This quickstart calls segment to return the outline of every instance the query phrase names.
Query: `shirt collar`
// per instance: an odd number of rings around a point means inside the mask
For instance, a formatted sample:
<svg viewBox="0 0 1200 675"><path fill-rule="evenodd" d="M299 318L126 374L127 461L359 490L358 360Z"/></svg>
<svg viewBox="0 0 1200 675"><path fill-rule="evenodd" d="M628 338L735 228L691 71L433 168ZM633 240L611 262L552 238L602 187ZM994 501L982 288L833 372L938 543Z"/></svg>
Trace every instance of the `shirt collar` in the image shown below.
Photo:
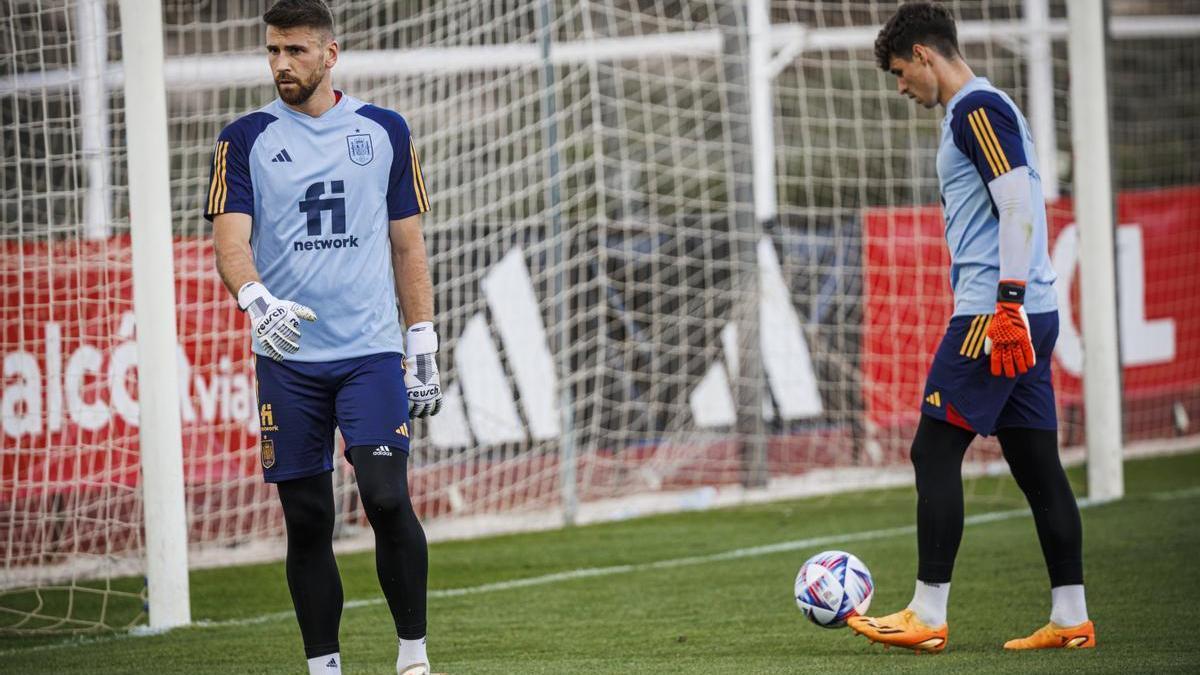
<svg viewBox="0 0 1200 675"><path fill-rule="evenodd" d="M980 89L991 88L991 83L986 77L976 76L967 82L951 99L946 106L946 117L949 118L953 111L953 109L960 100L967 95Z"/></svg>
<svg viewBox="0 0 1200 675"><path fill-rule="evenodd" d="M313 117L295 110L277 97L276 100L277 107L286 115L298 120L315 124L321 124L340 116L347 107L350 97L343 92L335 90L335 104L329 109L317 117Z"/></svg>

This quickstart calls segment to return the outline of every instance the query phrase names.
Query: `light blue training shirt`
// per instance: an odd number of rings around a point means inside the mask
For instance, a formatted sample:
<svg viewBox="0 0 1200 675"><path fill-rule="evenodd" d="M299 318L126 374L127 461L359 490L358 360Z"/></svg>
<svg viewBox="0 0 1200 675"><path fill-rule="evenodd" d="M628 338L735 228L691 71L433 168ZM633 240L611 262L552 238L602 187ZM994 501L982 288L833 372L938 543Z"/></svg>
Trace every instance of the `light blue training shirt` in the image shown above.
<svg viewBox="0 0 1200 675"><path fill-rule="evenodd" d="M308 362L332 361L385 352L403 352L403 337L397 311L388 222L429 211L429 201L409 127L401 115L337 92L337 104L317 118L293 110L279 99L230 123L220 134L213 155L213 166L204 216L211 221L218 214L237 212L252 215L251 245L256 266L266 288L276 297L309 306L319 315L315 323L302 322L300 351L287 359ZM263 354L256 343L253 351Z"/></svg>
<svg viewBox="0 0 1200 675"><path fill-rule="evenodd" d="M951 258L950 277L955 299L954 316L988 314L995 312L1000 266L998 213L987 185L993 179L1021 166L1028 166L1034 211L1032 254L1027 278L1024 305L1029 314L1056 311L1055 273L1048 254L1045 206L1032 136L1026 121L1012 100L982 76L970 80L948 103L942 125L937 167L946 226L945 234Z"/></svg>

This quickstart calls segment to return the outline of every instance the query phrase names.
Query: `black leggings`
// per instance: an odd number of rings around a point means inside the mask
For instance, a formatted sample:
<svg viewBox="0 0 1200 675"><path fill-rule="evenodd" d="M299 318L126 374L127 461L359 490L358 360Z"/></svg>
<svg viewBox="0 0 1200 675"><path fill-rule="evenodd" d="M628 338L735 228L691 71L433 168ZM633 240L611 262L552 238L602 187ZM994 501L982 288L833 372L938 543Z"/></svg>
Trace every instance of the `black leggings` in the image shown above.
<svg viewBox="0 0 1200 675"><path fill-rule="evenodd" d="M389 454L373 455L378 446L363 446L350 449L363 507L375 533L377 574L394 619L398 637L414 639L425 636L426 610L427 547L424 533L412 507L407 488L407 456L399 448L388 448ZM339 651L338 630L343 603L343 592L332 548L332 539L335 516L331 472L315 476L280 482L277 487L284 514L287 536L286 574L305 648L306 658L312 658Z"/></svg>
<svg viewBox="0 0 1200 675"><path fill-rule="evenodd" d="M338 630L343 602L343 591L332 548L334 513L332 474L327 472L316 476L280 482L277 487L284 514L287 533L286 576L304 644L307 659L338 652Z"/></svg>
<svg viewBox="0 0 1200 675"><path fill-rule="evenodd" d="M407 477L407 455L397 448L389 448L393 456L375 455L376 446L351 447L350 454L363 506L374 532L377 575L392 614L398 636L403 639L417 639L426 636L426 596L428 561L427 543L423 529L413 509L409 495Z"/></svg>
<svg viewBox="0 0 1200 675"><path fill-rule="evenodd" d="M967 448L975 437L974 433L923 414L913 442L911 456L915 471L917 491L918 579L930 583L949 583L962 534L964 513L961 466ZM997 431L1005 460L1031 507L1052 587L1082 583L1082 530L1078 508L1058 455L1056 431L1011 428Z"/></svg>
<svg viewBox="0 0 1200 675"><path fill-rule="evenodd" d="M1059 459L1056 431L1010 428L997 431L1005 458L1016 481L1031 507L1041 547L1047 567L1052 587L1083 583L1082 542L1082 528L1079 510L1068 479Z"/></svg>

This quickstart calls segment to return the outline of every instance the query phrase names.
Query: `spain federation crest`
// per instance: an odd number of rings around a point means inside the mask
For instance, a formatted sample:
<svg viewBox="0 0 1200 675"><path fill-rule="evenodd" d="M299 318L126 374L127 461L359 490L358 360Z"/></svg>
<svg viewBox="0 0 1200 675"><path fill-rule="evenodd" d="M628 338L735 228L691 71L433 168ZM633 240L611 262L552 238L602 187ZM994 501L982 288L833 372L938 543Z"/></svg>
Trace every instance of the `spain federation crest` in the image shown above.
<svg viewBox="0 0 1200 675"><path fill-rule="evenodd" d="M371 138L370 134L354 134L346 137L348 147L349 157L352 162L358 165L362 166L371 162L373 158L373 150Z"/></svg>
<svg viewBox="0 0 1200 675"><path fill-rule="evenodd" d="M275 451L273 443L273 440L263 438L261 441L261 462L264 469L271 469L275 464Z"/></svg>

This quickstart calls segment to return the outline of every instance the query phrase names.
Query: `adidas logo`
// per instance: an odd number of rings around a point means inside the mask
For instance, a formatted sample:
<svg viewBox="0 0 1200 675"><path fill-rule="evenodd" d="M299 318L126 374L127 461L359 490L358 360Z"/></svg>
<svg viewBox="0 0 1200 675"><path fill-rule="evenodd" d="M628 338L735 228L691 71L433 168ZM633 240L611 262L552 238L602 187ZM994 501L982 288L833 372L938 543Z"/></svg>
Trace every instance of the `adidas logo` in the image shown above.
<svg viewBox="0 0 1200 675"><path fill-rule="evenodd" d="M325 666L327 668L338 668L338 665L336 657L332 657L329 661ZM288 160L279 160L282 161L291 161L290 159Z"/></svg>
<svg viewBox="0 0 1200 675"><path fill-rule="evenodd" d="M272 163L279 162L293 162L293 160L285 148L279 151L272 160Z"/></svg>
<svg viewBox="0 0 1200 675"><path fill-rule="evenodd" d="M935 391L931 394L925 398L925 403L926 402L936 407L941 407L941 401L940 392Z"/></svg>
<svg viewBox="0 0 1200 675"><path fill-rule="evenodd" d="M371 454L374 456L385 456L389 457L394 456L389 446L381 446L377 447L375 451Z"/></svg>

